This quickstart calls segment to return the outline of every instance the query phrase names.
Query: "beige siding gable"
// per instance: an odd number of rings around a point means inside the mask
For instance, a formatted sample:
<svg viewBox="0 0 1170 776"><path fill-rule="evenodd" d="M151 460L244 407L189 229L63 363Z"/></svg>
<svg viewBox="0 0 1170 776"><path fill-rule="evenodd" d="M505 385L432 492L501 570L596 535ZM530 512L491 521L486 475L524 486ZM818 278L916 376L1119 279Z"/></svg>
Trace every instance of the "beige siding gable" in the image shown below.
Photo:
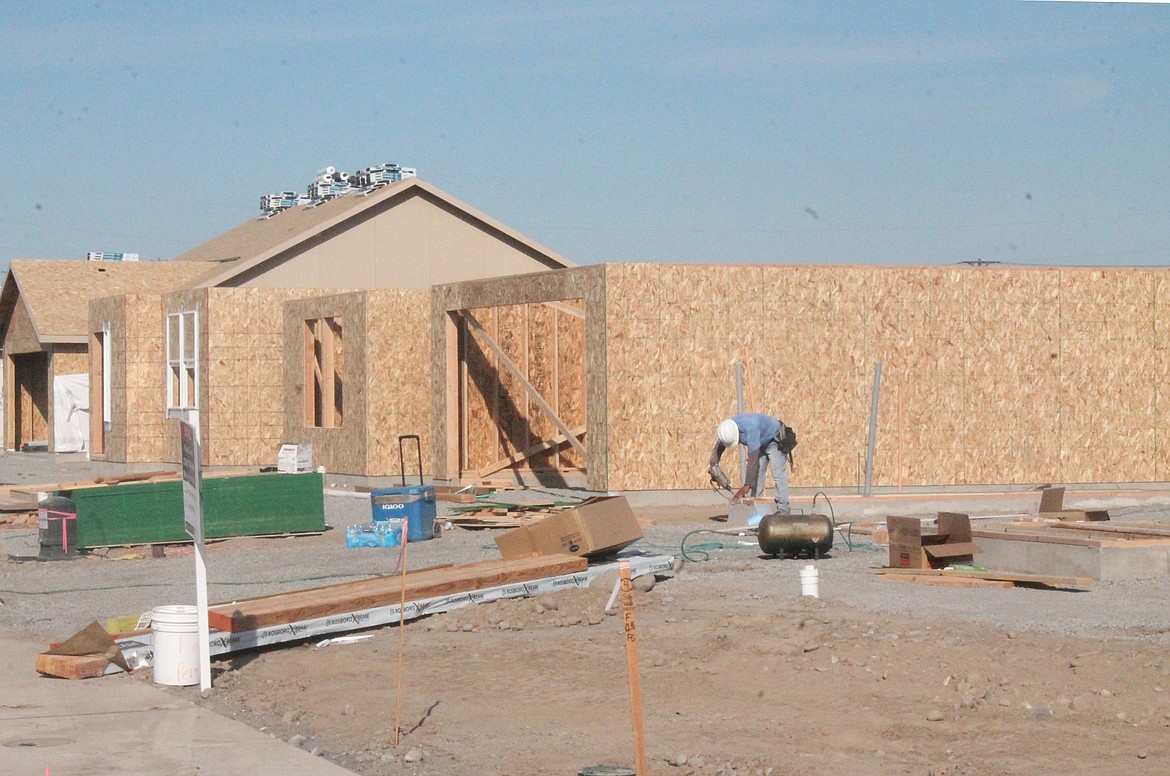
<svg viewBox="0 0 1170 776"><path fill-rule="evenodd" d="M258 287L370 288L425 289L435 284L527 273L548 269L548 265L531 255L531 251L462 212L440 206L421 195L410 198L319 241L292 249L229 282Z"/></svg>

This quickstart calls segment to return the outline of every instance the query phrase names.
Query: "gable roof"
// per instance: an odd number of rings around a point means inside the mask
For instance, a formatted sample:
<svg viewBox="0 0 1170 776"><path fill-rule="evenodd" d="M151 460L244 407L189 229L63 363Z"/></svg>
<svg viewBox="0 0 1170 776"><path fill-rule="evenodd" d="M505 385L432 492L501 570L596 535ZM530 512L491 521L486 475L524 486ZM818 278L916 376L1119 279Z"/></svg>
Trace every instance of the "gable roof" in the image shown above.
<svg viewBox="0 0 1170 776"><path fill-rule="evenodd" d="M197 262L213 265L191 287L219 286L299 245L318 238L325 232L346 228L346 221L359 221L416 196L423 196L443 208L455 210L505 241L516 244L535 259L552 269L576 266L573 262L419 178L411 178L388 184L369 193L353 192L316 205L294 207L267 218L254 218L177 257L176 262Z"/></svg>
<svg viewBox="0 0 1170 776"><path fill-rule="evenodd" d="M88 304L91 300L124 294L161 294L183 287L201 274L199 267L171 262L127 262L37 259L13 259L0 294L0 332L6 327L18 300L23 300L40 343L88 343Z"/></svg>

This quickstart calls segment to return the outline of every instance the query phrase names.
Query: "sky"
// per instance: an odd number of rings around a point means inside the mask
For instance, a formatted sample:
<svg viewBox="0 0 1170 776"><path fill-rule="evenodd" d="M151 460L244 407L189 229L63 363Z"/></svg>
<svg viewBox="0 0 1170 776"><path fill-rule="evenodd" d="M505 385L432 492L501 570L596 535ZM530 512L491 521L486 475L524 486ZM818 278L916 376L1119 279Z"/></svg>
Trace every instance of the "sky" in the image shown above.
<svg viewBox="0 0 1170 776"><path fill-rule="evenodd" d="M1026 0L791 2L358 2L7 2L0 14L0 144L10 180L0 191L0 270L13 258L83 258L88 251L139 253L143 260L172 258L259 214L261 194L304 189L326 165L350 172L389 161L417 168L420 177L581 265L609 261L736 263L939 265L988 261L1017 265L1170 266L1170 5L1153 3L1038 2Z"/></svg>

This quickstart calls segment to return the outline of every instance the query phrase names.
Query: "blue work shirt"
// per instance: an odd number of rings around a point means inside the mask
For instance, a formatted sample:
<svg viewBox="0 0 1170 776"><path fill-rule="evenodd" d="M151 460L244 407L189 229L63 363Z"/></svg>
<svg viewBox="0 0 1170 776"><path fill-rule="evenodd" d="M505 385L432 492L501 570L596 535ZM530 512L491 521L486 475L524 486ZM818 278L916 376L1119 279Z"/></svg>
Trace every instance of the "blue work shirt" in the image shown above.
<svg viewBox="0 0 1170 776"><path fill-rule="evenodd" d="M736 415L731 418L740 429L739 442L744 445L749 453L758 452L774 439L781 429L780 421L768 415L760 413L745 413Z"/></svg>

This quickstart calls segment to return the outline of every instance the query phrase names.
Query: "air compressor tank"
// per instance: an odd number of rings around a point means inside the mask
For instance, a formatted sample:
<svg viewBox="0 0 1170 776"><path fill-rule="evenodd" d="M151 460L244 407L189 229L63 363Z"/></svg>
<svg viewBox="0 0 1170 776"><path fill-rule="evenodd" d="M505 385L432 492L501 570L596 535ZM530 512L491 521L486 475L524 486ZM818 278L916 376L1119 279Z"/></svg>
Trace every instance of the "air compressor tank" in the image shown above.
<svg viewBox="0 0 1170 776"><path fill-rule="evenodd" d="M765 554L782 557L789 556L806 555L818 558L832 548L834 529L833 521L827 516L816 514L795 514L773 513L762 517L758 527L758 542L761 549Z"/></svg>

